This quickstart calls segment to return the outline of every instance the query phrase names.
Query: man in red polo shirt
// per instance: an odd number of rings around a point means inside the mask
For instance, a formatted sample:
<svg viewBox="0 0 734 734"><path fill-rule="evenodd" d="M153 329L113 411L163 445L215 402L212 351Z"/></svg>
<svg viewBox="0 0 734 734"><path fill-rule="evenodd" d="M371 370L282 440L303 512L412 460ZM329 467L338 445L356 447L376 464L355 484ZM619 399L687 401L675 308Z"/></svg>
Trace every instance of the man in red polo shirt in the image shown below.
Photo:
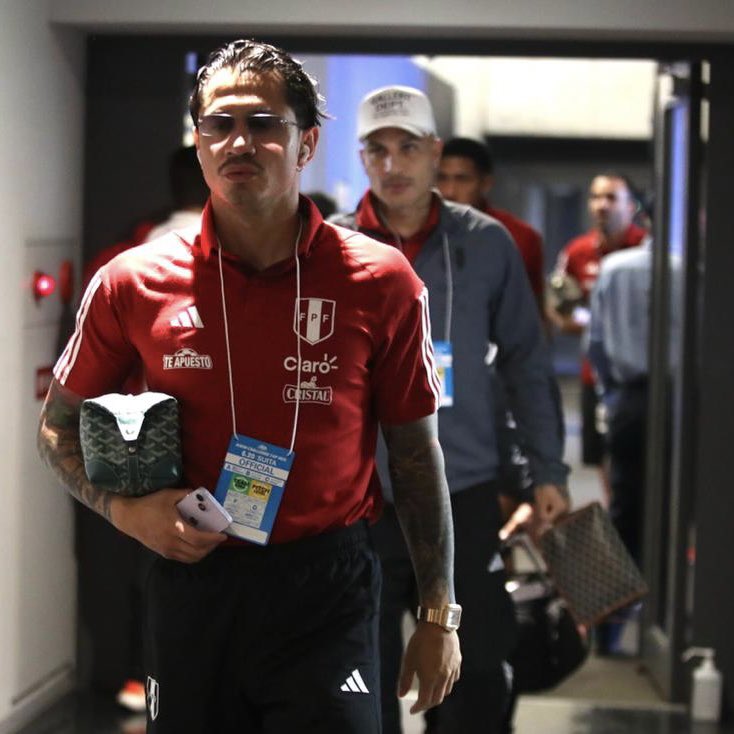
<svg viewBox="0 0 734 734"><path fill-rule="evenodd" d="M299 64L279 48L253 41L235 41L215 50L198 74L190 102L198 156L211 194L199 226L172 233L119 255L94 276L82 299L75 332L54 369L55 378L40 417L39 451L71 494L158 554L147 583L146 650L149 734L227 734L231 732L379 734L380 708L377 643L380 568L364 524L380 515L381 495L373 457L379 423L390 454L395 502L413 558L423 619L404 656L404 676L419 679L417 711L439 704L458 678L461 659L456 632L461 611L453 592L453 532L436 417L439 389L431 344L427 291L399 251L324 222L314 204L299 194L299 173L315 154L323 114L315 85ZM175 508L187 489L164 489L140 498L123 497L87 481L79 446L78 420L80 400L116 389L136 359L142 363L149 389L175 395L180 407L185 486L214 488L242 447L263 455L285 486L279 506L271 505L260 481L256 495L273 526L250 528L251 543L185 525ZM235 519L243 527L253 499Z"/></svg>
<svg viewBox="0 0 734 734"><path fill-rule="evenodd" d="M594 226L587 232L571 240L560 253L551 279L571 278L577 285L581 295L581 307L570 309L549 305L547 312L549 318L562 332L582 334L588 321L588 303L591 290L596 280L602 258L612 252L639 245L647 232L633 222L638 206L633 187L625 175L613 172L599 174L592 180L589 191L588 208ZM592 369L588 360L584 357L581 367L582 395L582 459L585 464L601 466L604 452L603 439L596 427L596 412L597 400ZM602 480L606 492L607 482L602 471Z"/></svg>
<svg viewBox="0 0 734 734"><path fill-rule="evenodd" d="M492 206L489 196L494 186L494 162L492 153L488 146L470 138L455 137L444 142L437 179L437 187L445 199L472 206L498 220L506 227L521 254L526 271L541 314L544 314L544 293L543 248L542 235L528 224L508 211Z"/></svg>

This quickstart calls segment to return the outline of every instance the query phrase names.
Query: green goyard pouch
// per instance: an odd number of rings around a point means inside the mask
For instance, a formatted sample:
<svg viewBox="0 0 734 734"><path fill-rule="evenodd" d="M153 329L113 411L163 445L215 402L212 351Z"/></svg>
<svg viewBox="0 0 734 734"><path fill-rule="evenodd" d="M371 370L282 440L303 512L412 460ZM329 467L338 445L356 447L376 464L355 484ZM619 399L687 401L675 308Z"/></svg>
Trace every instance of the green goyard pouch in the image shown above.
<svg viewBox="0 0 734 734"><path fill-rule="evenodd" d="M86 400L82 403L80 415L80 433L81 447L87 476L94 485L123 495L141 496L162 488L175 487L180 483L182 475L181 448L178 406L176 399L163 393L148 392L138 395L125 395L113 393Z"/></svg>

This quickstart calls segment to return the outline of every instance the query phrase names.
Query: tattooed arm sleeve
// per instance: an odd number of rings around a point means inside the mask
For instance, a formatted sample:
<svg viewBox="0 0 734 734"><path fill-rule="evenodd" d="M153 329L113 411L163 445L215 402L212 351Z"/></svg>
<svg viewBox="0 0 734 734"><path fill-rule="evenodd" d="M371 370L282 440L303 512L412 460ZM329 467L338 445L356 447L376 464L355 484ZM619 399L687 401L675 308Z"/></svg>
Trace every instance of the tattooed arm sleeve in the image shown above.
<svg viewBox="0 0 734 734"><path fill-rule="evenodd" d="M84 467L79 438L79 417L81 400L79 396L63 387L55 380L53 380L41 412L37 442L38 449L41 457L72 496L110 521L110 504L114 495L107 491L96 488L88 481Z"/></svg>
<svg viewBox="0 0 734 734"><path fill-rule="evenodd" d="M453 526L449 496L444 470L443 455L438 441L437 418L435 413L417 421L401 425L383 426L389 457L389 467L397 513L410 553L416 576L421 604L435 606L454 602L453 569L453 555L454 551Z"/></svg>

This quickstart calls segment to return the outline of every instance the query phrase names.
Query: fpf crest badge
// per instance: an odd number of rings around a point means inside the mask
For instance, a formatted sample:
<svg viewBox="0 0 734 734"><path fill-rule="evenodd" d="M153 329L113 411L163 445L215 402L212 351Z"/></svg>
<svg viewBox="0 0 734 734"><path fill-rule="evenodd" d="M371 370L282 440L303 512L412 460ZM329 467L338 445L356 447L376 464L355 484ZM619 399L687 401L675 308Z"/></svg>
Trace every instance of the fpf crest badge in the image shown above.
<svg viewBox="0 0 734 734"><path fill-rule="evenodd" d="M332 300L316 298L299 298L294 320L294 330L299 337L312 345L324 341L333 334L336 302Z"/></svg>

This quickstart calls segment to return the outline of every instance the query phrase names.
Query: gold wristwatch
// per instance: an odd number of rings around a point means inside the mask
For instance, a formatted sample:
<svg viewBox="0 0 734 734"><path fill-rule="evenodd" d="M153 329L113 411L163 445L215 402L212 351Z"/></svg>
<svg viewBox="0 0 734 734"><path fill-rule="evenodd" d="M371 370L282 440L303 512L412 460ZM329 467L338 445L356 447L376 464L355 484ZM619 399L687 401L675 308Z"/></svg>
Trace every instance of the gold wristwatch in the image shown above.
<svg viewBox="0 0 734 734"><path fill-rule="evenodd" d="M449 631L454 631L459 628L462 611L462 607L458 604L453 604L449 603L437 609L418 606L416 616L418 621L424 621L437 624Z"/></svg>

